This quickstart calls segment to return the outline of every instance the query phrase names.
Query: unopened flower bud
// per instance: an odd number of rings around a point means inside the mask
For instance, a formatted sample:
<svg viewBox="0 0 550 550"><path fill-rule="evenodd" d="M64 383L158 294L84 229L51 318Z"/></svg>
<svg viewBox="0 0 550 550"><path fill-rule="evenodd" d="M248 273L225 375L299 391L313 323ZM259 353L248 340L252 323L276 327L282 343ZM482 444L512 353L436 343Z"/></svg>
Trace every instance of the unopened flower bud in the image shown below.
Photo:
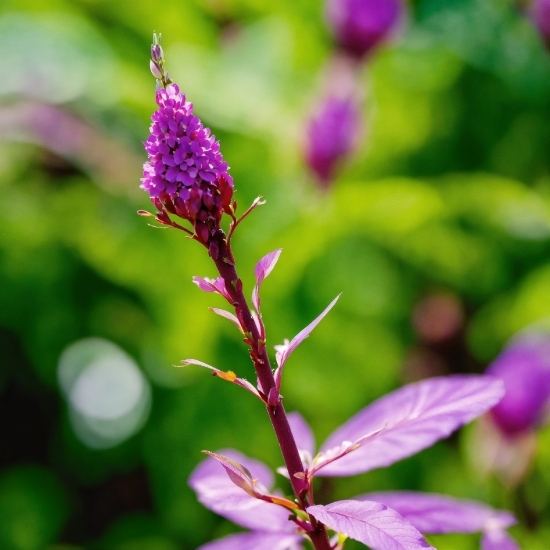
<svg viewBox="0 0 550 550"><path fill-rule="evenodd" d="M506 434L515 434L535 426L542 415L545 406L550 398L550 336L539 333L522 335L514 339L488 368L487 373L504 380L506 390L505 396L491 411L491 415L496 425Z"/></svg>
<svg viewBox="0 0 550 550"><path fill-rule="evenodd" d="M389 33L396 25L402 16L403 10L402 0L327 0L327 21L334 37L339 46L353 55L361 58L376 47Z"/></svg>
<svg viewBox="0 0 550 550"><path fill-rule="evenodd" d="M162 71L154 60L150 60L150 68L151 72L156 79L162 79Z"/></svg>
<svg viewBox="0 0 550 550"><path fill-rule="evenodd" d="M360 112L354 99L347 98L328 97L308 122L306 133L306 144L305 157L310 168L315 174L323 187L328 187L335 175L337 165L351 153L358 135L361 123Z"/></svg>
<svg viewBox="0 0 550 550"><path fill-rule="evenodd" d="M156 62L160 62L163 58L164 56L162 47L157 43L158 44L153 44L151 47L151 56L152 60Z"/></svg>

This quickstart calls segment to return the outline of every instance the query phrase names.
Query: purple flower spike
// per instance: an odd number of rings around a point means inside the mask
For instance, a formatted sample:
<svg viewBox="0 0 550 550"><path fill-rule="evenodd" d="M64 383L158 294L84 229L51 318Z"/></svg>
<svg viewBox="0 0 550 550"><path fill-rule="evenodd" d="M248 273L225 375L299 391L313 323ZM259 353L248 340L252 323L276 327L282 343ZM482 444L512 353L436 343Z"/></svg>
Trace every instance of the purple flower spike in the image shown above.
<svg viewBox="0 0 550 550"><path fill-rule="evenodd" d="M328 0L327 7L327 21L338 45L345 50L358 57L362 57L373 50L389 33L396 25L402 16L403 5L401 0Z"/></svg>
<svg viewBox="0 0 550 550"><path fill-rule="evenodd" d="M177 84L171 84L156 92L156 99L159 109L153 114L149 137L144 144L149 160L145 163L141 187L149 193L153 203L161 212L165 210L191 222L194 228L196 238L205 245L209 245L212 233L219 229L223 212L232 213L233 180L228 173L228 167L221 154L219 144L208 128L204 128L199 118L193 114L193 105L187 101L185 95L180 93Z"/></svg>
<svg viewBox="0 0 550 550"><path fill-rule="evenodd" d="M488 373L503 380L506 388L506 393L504 397L491 411L491 417L499 428L505 433L511 435L524 431L535 426L540 419L544 409L550 398L550 336L540 333L526 333L512 340L497 359L486 369Z"/></svg>
<svg viewBox="0 0 550 550"><path fill-rule="evenodd" d="M324 101L313 115L307 126L306 135L305 157L308 165L318 179L321 186L326 189L335 177L337 165L347 157L352 151L361 126L361 113L354 99L330 97Z"/></svg>
<svg viewBox="0 0 550 550"><path fill-rule="evenodd" d="M528 10L529 16L538 30L546 46L550 49L550 0L532 0L531 4Z"/></svg>

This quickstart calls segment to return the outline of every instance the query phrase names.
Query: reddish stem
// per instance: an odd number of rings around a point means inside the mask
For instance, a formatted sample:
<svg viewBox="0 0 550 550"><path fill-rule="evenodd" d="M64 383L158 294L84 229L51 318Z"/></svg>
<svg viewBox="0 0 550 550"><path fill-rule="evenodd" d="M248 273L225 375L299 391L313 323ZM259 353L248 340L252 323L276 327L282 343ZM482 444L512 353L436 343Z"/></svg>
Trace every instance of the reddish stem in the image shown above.
<svg viewBox="0 0 550 550"><path fill-rule="evenodd" d="M220 229L213 238L219 248L219 254L213 259L220 274L224 280L226 288L232 299L237 317L244 326L243 327L251 336L251 348L254 366L262 390L266 396L276 387L275 381L264 341L261 340L259 330L252 316L242 289L242 283L237 274L233 261L233 256L224 234ZM300 504L304 510L309 506L308 487L304 482L304 468L281 400L274 406L265 405L274 429L289 475L290 481L294 492ZM313 530L308 533L316 550L332 550L325 526L310 516L310 520ZM294 476L299 473L299 477Z"/></svg>

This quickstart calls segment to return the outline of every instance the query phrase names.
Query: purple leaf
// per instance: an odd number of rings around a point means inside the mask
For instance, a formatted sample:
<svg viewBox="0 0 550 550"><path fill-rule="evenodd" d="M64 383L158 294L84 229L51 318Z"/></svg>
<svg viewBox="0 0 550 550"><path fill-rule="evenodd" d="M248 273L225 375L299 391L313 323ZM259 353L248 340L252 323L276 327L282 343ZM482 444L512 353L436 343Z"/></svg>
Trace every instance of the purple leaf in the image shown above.
<svg viewBox="0 0 550 550"><path fill-rule="evenodd" d="M278 366L275 372L275 378L277 390L280 391L281 377L284 364L290 355L302 341L306 339L313 330L328 313L336 303L340 296L339 294L325 309L323 312L306 327L301 331L288 343L287 341L281 346L276 346L277 353L276 354L276 359Z"/></svg>
<svg viewBox="0 0 550 550"><path fill-rule="evenodd" d="M225 310L217 308L209 308L210 310L216 314L229 320L237 326L237 327L241 333L245 333L244 332L236 316L229 312Z"/></svg>
<svg viewBox="0 0 550 550"><path fill-rule="evenodd" d="M297 412L293 412L287 415L291 430L299 450L309 453L310 457L314 455L315 451L315 439L310 427L302 416Z"/></svg>
<svg viewBox="0 0 550 550"><path fill-rule="evenodd" d="M288 511L281 507L252 497L234 484L229 478L221 464L214 458L209 457L198 465L189 479L189 484L196 493L200 502L206 507L240 526L254 530L294 532L294 524L288 521ZM256 488L272 487L273 481L273 475L269 468L259 461L253 460L231 449L221 451L223 455L236 461L249 470L254 477L258 479Z"/></svg>
<svg viewBox="0 0 550 550"><path fill-rule="evenodd" d="M406 386L380 399L361 411L333 433L323 445L321 451L327 455L344 444L353 445L364 440L355 450L319 469L324 476L347 476L365 472L375 468L388 466L425 448L430 446L438 440L446 437L459 427L491 408L503 396L503 382L488 376L452 376L430 379ZM375 431L380 432L372 437Z"/></svg>
<svg viewBox="0 0 550 550"><path fill-rule="evenodd" d="M227 299L230 303L234 303L226 288L223 278L219 277L215 279L203 278L195 276L191 279L200 289L206 292L210 292L217 293L221 295Z"/></svg>
<svg viewBox="0 0 550 550"><path fill-rule="evenodd" d="M405 520L396 512L377 502L363 502L348 500L333 503L326 506L318 505L307 508L308 513L333 530L365 544L373 550L435 550L426 541L418 530Z"/></svg>
<svg viewBox="0 0 550 550"><path fill-rule="evenodd" d="M252 298L252 302L259 315L260 311L260 299L259 294L260 288L263 282L271 272L275 266L283 249L278 249L272 252L271 252L265 256L256 264L254 272L256 280L256 284L253 290Z"/></svg>
<svg viewBox="0 0 550 550"><path fill-rule="evenodd" d="M268 492L260 484L256 487L258 480L254 479L248 469L235 460L220 454L215 453L208 451L202 451L204 452L221 463L227 474L233 483L251 496L256 498L260 495L266 494Z"/></svg>
<svg viewBox="0 0 550 550"><path fill-rule="evenodd" d="M481 550L520 550L519 546L513 538L509 534L502 530L498 529L492 529L485 532L482 537L481 546Z"/></svg>
<svg viewBox="0 0 550 550"><path fill-rule="evenodd" d="M303 539L298 535L290 535L285 533L277 534L265 532L255 532L253 533L248 533L232 535L206 544L198 548L198 550L303 550L301 542Z"/></svg>
<svg viewBox="0 0 550 550"><path fill-rule="evenodd" d="M396 511L420 531L427 534L468 533L474 533L483 531L488 528L495 528L504 529L516 523L514 516L507 511L495 510L490 507L476 501L462 500L436 494L428 494L403 491L404 492L371 493L359 496L354 500L379 502Z"/></svg>

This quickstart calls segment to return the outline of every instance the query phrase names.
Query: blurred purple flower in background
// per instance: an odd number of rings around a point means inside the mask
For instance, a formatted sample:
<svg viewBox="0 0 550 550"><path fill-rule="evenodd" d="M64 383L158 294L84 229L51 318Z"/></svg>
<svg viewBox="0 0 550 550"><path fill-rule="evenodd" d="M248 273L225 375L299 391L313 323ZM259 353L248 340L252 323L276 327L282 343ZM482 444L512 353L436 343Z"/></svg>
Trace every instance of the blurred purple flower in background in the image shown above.
<svg viewBox="0 0 550 550"><path fill-rule="evenodd" d="M531 465L537 449L536 428L544 423L547 410L550 403L550 335L540 332L523 332L513 338L491 365L487 368L487 373L504 381L506 392L502 400L484 417L480 419L470 435L469 450L470 458L477 470L484 474L495 473L507 485L512 487L518 485L525 477Z"/></svg>
<svg viewBox="0 0 550 550"><path fill-rule="evenodd" d="M361 124L361 113L355 100L350 97L346 98L339 98L331 96L322 103L309 121L306 131L305 157L310 169L314 172L322 187L327 188L334 178L337 165L349 155L352 151L358 136Z"/></svg>
<svg viewBox="0 0 550 550"><path fill-rule="evenodd" d="M328 0L326 13L328 24L336 41L340 47L356 57L362 57L372 51L389 33L398 23L403 13L403 5L401 0Z"/></svg>
<svg viewBox="0 0 550 550"><path fill-rule="evenodd" d="M177 84L169 84L165 89L157 90L156 99L159 109L153 114L149 138L144 144L150 160L144 164L144 175L141 187L148 192L154 205L161 211L165 209L191 222L198 240L204 244L208 244L213 231L219 229L223 212L229 212L233 191L233 179L227 172L228 166L221 155L219 144L208 128L204 128L199 118L193 114L193 106L179 90Z"/></svg>
<svg viewBox="0 0 550 550"><path fill-rule="evenodd" d="M529 16L540 33L543 40L548 48L550 48L550 0L532 0L532 1L528 9Z"/></svg>
<svg viewBox="0 0 550 550"><path fill-rule="evenodd" d="M492 418L496 425L506 434L512 435L535 427L540 421L544 408L550 397L550 336L540 333L526 333L513 339L487 370L487 373L499 378L504 381L506 392L504 397L490 412Z"/></svg>
<svg viewBox="0 0 550 550"><path fill-rule="evenodd" d="M503 396L503 383L489 376L455 376L430 379L404 387L384 397L362 410L334 432L315 455L315 441L311 429L297 412L289 416L290 425L304 463L306 487L318 476L348 476L387 466L426 448L492 407ZM334 531L333 548L342 548L340 534L359 541L376 550L399 549L418 550L431 548L420 533L468 533L482 531L489 542L500 540L509 545L483 545L484 550L518 548L504 530L516 521L510 513L493 510L477 502L456 500L438 495L424 495L416 493L379 493L323 505L311 505L305 511ZM252 531L227 537L202 546L200 550L224 550L263 549L293 550L302 548L303 536L311 526L306 517L294 511L286 499L266 493L273 482L270 472L265 465L242 456L235 451L224 451L225 455L212 455L197 467L190 478L190 484L206 507Z"/></svg>

